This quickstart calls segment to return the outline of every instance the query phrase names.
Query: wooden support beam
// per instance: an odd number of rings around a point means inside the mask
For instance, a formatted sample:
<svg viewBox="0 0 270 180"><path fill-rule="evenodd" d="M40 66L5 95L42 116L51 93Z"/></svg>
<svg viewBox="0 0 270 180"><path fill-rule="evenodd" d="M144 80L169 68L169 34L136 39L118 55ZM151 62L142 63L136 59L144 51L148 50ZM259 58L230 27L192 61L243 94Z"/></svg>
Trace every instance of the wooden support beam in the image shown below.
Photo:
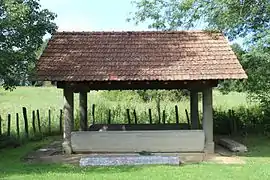
<svg viewBox="0 0 270 180"><path fill-rule="evenodd" d="M85 92L80 92L79 95L79 104L80 108L79 106L80 112L80 130L83 131L87 131L88 124L87 111L87 92L83 91Z"/></svg>
<svg viewBox="0 0 270 180"><path fill-rule="evenodd" d="M153 89L165 89L169 90L174 89L189 89L202 88L213 87L217 86L218 82L217 80L213 80L203 81L196 80L192 81L193 80L187 81L173 81L175 80L167 81L160 81L155 80L151 81L96 81L74 82L70 82L69 85L73 92L78 93L78 92L94 90L137 90L142 89L140 90ZM58 88L62 88L66 87L66 83L61 81L56 83Z"/></svg>
<svg viewBox="0 0 270 180"><path fill-rule="evenodd" d="M65 87L64 90L64 106L63 110L64 114L64 128L63 137L64 141L62 145L63 147L63 149L66 154L70 154L72 153L71 142L71 133L74 128L74 98L72 90L68 87Z"/></svg>

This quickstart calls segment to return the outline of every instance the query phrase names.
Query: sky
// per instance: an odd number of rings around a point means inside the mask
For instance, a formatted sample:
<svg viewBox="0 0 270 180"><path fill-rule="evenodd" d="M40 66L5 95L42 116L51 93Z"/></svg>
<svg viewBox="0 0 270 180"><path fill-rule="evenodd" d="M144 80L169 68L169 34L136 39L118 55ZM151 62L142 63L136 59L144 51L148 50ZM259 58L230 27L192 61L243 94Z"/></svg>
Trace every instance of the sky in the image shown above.
<svg viewBox="0 0 270 180"><path fill-rule="evenodd" d="M126 31L147 30L147 24L141 24L137 26L132 22L127 22L126 20L132 10L134 10L134 6L131 4L131 0L40 0L41 7L48 9L58 15L55 21L58 26L58 31Z"/></svg>
<svg viewBox="0 0 270 180"><path fill-rule="evenodd" d="M127 22L126 20L129 16L130 12L135 11L135 7L131 4L132 0L40 0L41 7L57 14L57 17L55 21L58 26L58 31L144 31L148 30L148 23L142 23L136 26L134 22ZM242 39L238 39L230 43L236 42L242 44ZM200 25L198 27L194 29L200 29ZM47 36L44 38L48 38Z"/></svg>

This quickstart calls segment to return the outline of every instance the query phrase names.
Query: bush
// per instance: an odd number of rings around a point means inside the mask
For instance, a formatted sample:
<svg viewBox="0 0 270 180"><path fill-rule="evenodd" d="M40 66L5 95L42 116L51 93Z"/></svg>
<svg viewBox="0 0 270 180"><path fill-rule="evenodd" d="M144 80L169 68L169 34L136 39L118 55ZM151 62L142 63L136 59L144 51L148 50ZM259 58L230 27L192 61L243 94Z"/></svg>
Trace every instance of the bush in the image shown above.
<svg viewBox="0 0 270 180"><path fill-rule="evenodd" d="M263 107L259 106L255 106L247 107L241 106L237 108L236 108L226 111L219 109L214 109L213 115L214 121L214 133L217 134L228 134L239 133L243 134L258 133L270 133L269 119L270 115L269 111L265 111Z"/></svg>
<svg viewBox="0 0 270 180"><path fill-rule="evenodd" d="M20 143L15 136L8 136L4 134L2 135L0 135L0 149L10 147L14 147L14 148L19 146L21 145L21 141Z"/></svg>

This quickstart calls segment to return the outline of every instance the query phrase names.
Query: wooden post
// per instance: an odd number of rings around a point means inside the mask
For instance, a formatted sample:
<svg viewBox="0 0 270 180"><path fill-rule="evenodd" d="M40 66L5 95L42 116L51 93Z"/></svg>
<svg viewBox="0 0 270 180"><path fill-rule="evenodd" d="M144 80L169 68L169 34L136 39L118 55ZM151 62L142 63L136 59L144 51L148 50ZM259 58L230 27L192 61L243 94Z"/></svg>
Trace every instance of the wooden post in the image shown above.
<svg viewBox="0 0 270 180"><path fill-rule="evenodd" d="M108 124L111 124L111 109L109 109L108 114Z"/></svg>
<svg viewBox="0 0 270 180"><path fill-rule="evenodd" d="M16 127L17 137L19 140L20 136L20 129L19 124L20 126L19 121L19 115L20 114L16 113Z"/></svg>
<svg viewBox="0 0 270 180"><path fill-rule="evenodd" d="M59 122L59 127L60 133L63 133L63 113L62 109L60 109L60 113Z"/></svg>
<svg viewBox="0 0 270 180"><path fill-rule="evenodd" d="M25 136L28 140L29 136L28 121L27 116L27 111L26 107L24 107L22 108L23 112L23 115L25 127Z"/></svg>
<svg viewBox="0 0 270 180"><path fill-rule="evenodd" d="M7 128L7 136L10 136L11 134L10 130L11 132L11 116L12 115L8 114L8 119L7 123L8 121L7 125L8 123Z"/></svg>
<svg viewBox="0 0 270 180"><path fill-rule="evenodd" d="M231 111L231 116L233 123L233 134L237 134L238 130L238 128L237 119L236 121L234 110Z"/></svg>
<svg viewBox="0 0 270 180"><path fill-rule="evenodd" d="M191 128L191 127L189 115L187 109L185 109L185 110L187 121L189 128L190 130Z"/></svg>
<svg viewBox="0 0 270 180"><path fill-rule="evenodd" d="M149 121L151 125L152 123L152 118L151 109L149 109Z"/></svg>
<svg viewBox="0 0 270 180"><path fill-rule="evenodd" d="M130 110L128 109L126 109L127 112L128 124L132 124L131 123Z"/></svg>
<svg viewBox="0 0 270 180"><path fill-rule="evenodd" d="M32 111L32 121L33 133L36 134L36 130L35 121L35 111Z"/></svg>
<svg viewBox="0 0 270 180"><path fill-rule="evenodd" d="M192 129L198 129L199 127L199 122L198 107L198 92L194 90L191 90L190 93L190 107L191 119L191 123Z"/></svg>
<svg viewBox="0 0 270 180"><path fill-rule="evenodd" d="M2 135L2 118L0 114L0 135Z"/></svg>
<svg viewBox="0 0 270 180"><path fill-rule="evenodd" d="M137 117L135 108L133 112L134 117L134 121L136 125L137 123Z"/></svg>
<svg viewBox="0 0 270 180"><path fill-rule="evenodd" d="M39 110L36 111L37 115L37 120L39 133L41 134L41 128L40 115Z"/></svg>
<svg viewBox="0 0 270 180"><path fill-rule="evenodd" d="M93 120L92 124L95 124L95 104L93 104L92 107L92 116Z"/></svg>
<svg viewBox="0 0 270 180"><path fill-rule="evenodd" d="M163 110L163 114L162 118L163 124L166 124L166 115L165 110Z"/></svg>
<svg viewBox="0 0 270 180"><path fill-rule="evenodd" d="M88 124L87 119L87 92L80 92L79 95L80 112L80 130L82 131L86 131L87 129Z"/></svg>
<svg viewBox="0 0 270 180"><path fill-rule="evenodd" d="M214 153L214 149L213 132L213 111L212 92L212 88L208 87L210 88L204 89L203 94L203 128L205 135L205 151L208 153Z"/></svg>
<svg viewBox="0 0 270 180"><path fill-rule="evenodd" d="M176 124L179 124L179 120L178 107L179 106L175 105L175 109L176 117Z"/></svg>
<svg viewBox="0 0 270 180"><path fill-rule="evenodd" d="M51 133L51 111L49 108L48 113L48 131L50 135Z"/></svg>
<svg viewBox="0 0 270 180"><path fill-rule="evenodd" d="M158 97L157 100L157 106L158 118L158 122L160 125L161 121L161 115L160 102L160 97Z"/></svg>
<svg viewBox="0 0 270 180"><path fill-rule="evenodd" d="M74 119L74 98L72 90L68 87L64 87L64 106L63 110L64 114L64 132L63 137L64 141L62 145L63 147L63 149L66 154L70 154L72 153L71 144L71 133L73 129Z"/></svg>

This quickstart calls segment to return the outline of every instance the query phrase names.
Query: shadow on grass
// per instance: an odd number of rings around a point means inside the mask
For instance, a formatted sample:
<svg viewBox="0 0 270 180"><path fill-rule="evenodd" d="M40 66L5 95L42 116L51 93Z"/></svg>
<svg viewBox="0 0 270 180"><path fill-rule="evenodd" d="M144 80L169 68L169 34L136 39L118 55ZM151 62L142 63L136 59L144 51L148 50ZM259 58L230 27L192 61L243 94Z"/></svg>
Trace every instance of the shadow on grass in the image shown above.
<svg viewBox="0 0 270 180"><path fill-rule="evenodd" d="M50 138L39 142L30 142L20 147L15 148L11 149L4 149L0 150L0 178L6 179L13 176L41 175L52 174L50 173L81 175L82 173L93 174L97 174L108 175L116 173L122 173L139 171L146 167L150 167L148 165L142 166L106 166L100 167L102 166L96 167L79 167L78 165L64 164L50 164L28 163L22 162L23 157L28 153L33 150L48 144L54 140L54 138ZM153 167L154 165L150 165Z"/></svg>

